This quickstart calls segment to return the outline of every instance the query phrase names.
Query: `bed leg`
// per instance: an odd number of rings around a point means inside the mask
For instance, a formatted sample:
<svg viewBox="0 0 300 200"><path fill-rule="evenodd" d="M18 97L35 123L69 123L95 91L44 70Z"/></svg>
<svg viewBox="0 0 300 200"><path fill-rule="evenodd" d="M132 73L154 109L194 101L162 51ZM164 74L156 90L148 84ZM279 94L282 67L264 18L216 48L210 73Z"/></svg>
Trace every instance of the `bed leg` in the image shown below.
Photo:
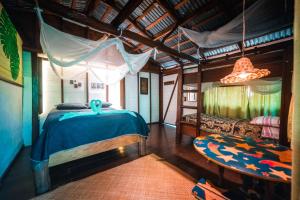
<svg viewBox="0 0 300 200"><path fill-rule="evenodd" d="M146 155L146 138L141 138L139 143L138 144L139 156L143 156Z"/></svg>
<svg viewBox="0 0 300 200"><path fill-rule="evenodd" d="M46 192L50 190L51 186L50 178L49 174L48 161L43 161L39 163L34 165L33 170L34 171L35 185L36 192L37 194L41 194Z"/></svg>

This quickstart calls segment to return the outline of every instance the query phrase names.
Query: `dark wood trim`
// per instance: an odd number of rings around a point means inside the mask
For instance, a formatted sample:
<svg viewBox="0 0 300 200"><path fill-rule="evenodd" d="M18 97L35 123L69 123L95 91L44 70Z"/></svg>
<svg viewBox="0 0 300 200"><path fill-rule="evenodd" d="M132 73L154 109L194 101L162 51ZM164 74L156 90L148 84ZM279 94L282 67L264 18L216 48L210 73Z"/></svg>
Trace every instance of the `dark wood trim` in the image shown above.
<svg viewBox="0 0 300 200"><path fill-rule="evenodd" d="M120 104L122 109L125 109L126 108L126 104L125 97L126 99L125 92L125 78L123 78L120 82Z"/></svg>
<svg viewBox="0 0 300 200"><path fill-rule="evenodd" d="M292 81L293 61L293 51L292 47L289 47L285 53L285 56L288 61L282 64L282 70L283 68L282 75L282 83L281 100L280 121L280 125L279 144L287 146L288 144L287 130L288 122L289 109L292 93L292 87L291 89Z"/></svg>
<svg viewBox="0 0 300 200"><path fill-rule="evenodd" d="M138 109L138 113L140 113L140 75L138 71L137 76L137 101Z"/></svg>
<svg viewBox="0 0 300 200"><path fill-rule="evenodd" d="M61 87L61 103L64 103L64 81L62 78L60 83Z"/></svg>
<svg viewBox="0 0 300 200"><path fill-rule="evenodd" d="M202 72L203 74L202 70L201 65L198 65L198 72L197 79L198 77L197 84L197 116L196 131L197 129L196 133L198 137L200 134L201 117L202 109L202 94L201 90L202 76Z"/></svg>
<svg viewBox="0 0 300 200"><path fill-rule="evenodd" d="M124 20L128 18L131 13L138 7L143 0L129 0L124 7L114 19L111 23L113 25L118 28L120 24L121 25L122 24Z"/></svg>
<svg viewBox="0 0 300 200"><path fill-rule="evenodd" d="M149 105L150 111L149 116L150 114L150 125L152 122L152 87L151 86L152 82L151 78L151 74L149 71L149 95L150 101Z"/></svg>
<svg viewBox="0 0 300 200"><path fill-rule="evenodd" d="M173 74L177 74L180 69L179 67L175 67L175 68L168 69L164 69L162 72L163 76L172 75Z"/></svg>
<svg viewBox="0 0 300 200"><path fill-rule="evenodd" d="M106 102L109 102L109 85L106 85Z"/></svg>
<svg viewBox="0 0 300 200"><path fill-rule="evenodd" d="M0 77L0 80L13 85L23 88L23 85L10 80L3 77Z"/></svg>
<svg viewBox="0 0 300 200"><path fill-rule="evenodd" d="M182 106L182 99L183 92L182 94L183 88L183 69L181 68L180 67L177 78L178 80L178 86L177 103L177 108L176 125L176 143L180 143L182 138L181 129L181 125L182 111L181 104Z"/></svg>
<svg viewBox="0 0 300 200"><path fill-rule="evenodd" d="M32 143L34 143L39 134L39 116L38 118L39 112L39 75L38 70L40 65L41 67L41 59L38 59L37 54L38 53L32 53L31 59L32 67Z"/></svg>
<svg viewBox="0 0 300 200"><path fill-rule="evenodd" d="M159 122L162 123L163 123L163 76L161 72L159 75Z"/></svg>
<svg viewBox="0 0 300 200"><path fill-rule="evenodd" d="M179 74L176 78L176 80L172 90L170 98L167 105L165 113L163 118L163 122L164 122L168 113L168 112L171 102L172 101L175 89L178 84L178 78Z"/></svg>
<svg viewBox="0 0 300 200"><path fill-rule="evenodd" d="M39 77L38 81L39 85L38 84L39 96L39 100L38 98L39 106L39 114L43 113L43 81L42 76L43 68L42 63L43 59L38 57L37 60L38 58L38 77ZM31 55L32 57L32 54Z"/></svg>
<svg viewBox="0 0 300 200"><path fill-rule="evenodd" d="M86 76L86 102L88 105L89 101L89 75L87 71Z"/></svg>

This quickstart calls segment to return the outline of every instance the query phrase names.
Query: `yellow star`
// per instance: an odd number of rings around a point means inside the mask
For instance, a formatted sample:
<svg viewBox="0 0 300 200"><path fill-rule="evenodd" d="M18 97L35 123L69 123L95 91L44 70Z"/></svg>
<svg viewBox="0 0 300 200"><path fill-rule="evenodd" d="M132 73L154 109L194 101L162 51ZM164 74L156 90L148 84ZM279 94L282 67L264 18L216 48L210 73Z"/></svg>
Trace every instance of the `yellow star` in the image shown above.
<svg viewBox="0 0 300 200"><path fill-rule="evenodd" d="M224 151L230 152L236 155L238 155L239 152L243 152L242 151L235 149L237 148L232 147L224 146L223 152Z"/></svg>
<svg viewBox="0 0 300 200"><path fill-rule="evenodd" d="M271 150L269 149L267 150L279 156L279 161L282 162L290 162L288 163L292 162L292 155L291 157L292 151L290 150L281 151L275 150Z"/></svg>
<svg viewBox="0 0 300 200"><path fill-rule="evenodd" d="M261 169L257 167L253 164L246 164L246 167L247 169L251 169L255 171L258 169Z"/></svg>
<svg viewBox="0 0 300 200"><path fill-rule="evenodd" d="M249 145L246 143L239 143L235 146L238 147L243 148L247 150L248 152L251 148L255 148L254 147Z"/></svg>
<svg viewBox="0 0 300 200"><path fill-rule="evenodd" d="M220 143L225 142L225 140L217 138L215 139L214 140Z"/></svg>
<svg viewBox="0 0 300 200"><path fill-rule="evenodd" d="M220 135L218 134L212 134L208 136L214 138L216 139L220 137Z"/></svg>
<svg viewBox="0 0 300 200"><path fill-rule="evenodd" d="M275 144L271 143L267 144L257 144L260 146L267 147L276 148L277 146Z"/></svg>
<svg viewBox="0 0 300 200"><path fill-rule="evenodd" d="M281 178L286 181L289 179L291 179L291 176L290 176L284 173L286 172L282 171L278 171L271 168L270 169L272 172L269 173L272 174Z"/></svg>
<svg viewBox="0 0 300 200"><path fill-rule="evenodd" d="M237 160L233 159L233 156L231 155L218 155L220 156L216 156L221 159L222 159L226 162L232 161L236 161L237 163Z"/></svg>

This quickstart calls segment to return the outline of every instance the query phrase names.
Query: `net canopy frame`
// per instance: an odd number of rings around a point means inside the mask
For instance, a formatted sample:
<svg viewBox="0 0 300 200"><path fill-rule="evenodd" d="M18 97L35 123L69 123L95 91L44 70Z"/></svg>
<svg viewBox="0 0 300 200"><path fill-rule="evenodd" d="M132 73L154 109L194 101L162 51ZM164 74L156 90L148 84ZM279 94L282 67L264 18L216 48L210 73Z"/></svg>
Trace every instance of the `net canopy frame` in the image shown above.
<svg viewBox="0 0 300 200"><path fill-rule="evenodd" d="M154 49L138 54L131 54L126 51L122 41L119 37L107 39L103 38L96 41L83 38L63 32L47 24L43 19L41 14L42 10L37 7L36 11L40 24L40 41L43 51L48 57L51 67L57 76L58 76L62 79L71 79L81 75L84 73L89 73L96 77L100 81L106 84L112 84L124 78L128 74L134 75L142 69L148 61Z"/></svg>

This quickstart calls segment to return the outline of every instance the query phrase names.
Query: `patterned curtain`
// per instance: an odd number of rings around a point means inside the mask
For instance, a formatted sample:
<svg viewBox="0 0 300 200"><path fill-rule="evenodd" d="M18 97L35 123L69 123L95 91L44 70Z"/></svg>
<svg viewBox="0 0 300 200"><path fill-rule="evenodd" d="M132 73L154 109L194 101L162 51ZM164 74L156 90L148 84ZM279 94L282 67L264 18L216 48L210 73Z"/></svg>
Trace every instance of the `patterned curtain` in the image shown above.
<svg viewBox="0 0 300 200"><path fill-rule="evenodd" d="M280 111L281 92L270 94L263 95L257 93L251 92L248 86L234 86L230 87L220 87L212 88L204 92L204 111L206 114L219 116L224 117L237 118L250 119L257 116L265 115L278 116Z"/></svg>

